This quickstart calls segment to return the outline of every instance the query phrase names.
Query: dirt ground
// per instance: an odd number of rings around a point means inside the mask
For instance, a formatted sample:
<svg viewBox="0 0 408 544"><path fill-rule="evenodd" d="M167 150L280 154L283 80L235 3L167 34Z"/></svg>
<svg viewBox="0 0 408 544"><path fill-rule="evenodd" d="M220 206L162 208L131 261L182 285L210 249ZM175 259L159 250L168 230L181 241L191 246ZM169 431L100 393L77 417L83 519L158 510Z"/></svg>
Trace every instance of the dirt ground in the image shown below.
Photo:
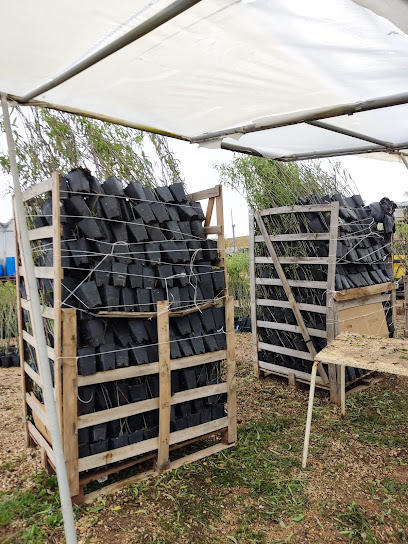
<svg viewBox="0 0 408 544"><path fill-rule="evenodd" d="M370 391L348 398L346 420L340 421L338 408L330 404L327 393L318 390L307 472L301 471L300 464L308 394L307 388L291 389L286 380L273 377L257 380L252 371L251 334L237 334L237 356L238 424L240 428L237 450L196 463L177 474L127 489L76 511L80 544L193 543L231 543L238 544L288 542L303 544L327 544L343 542L408 543L408 426L404 421L408 407L408 379L388 375ZM21 417L20 369L0 369L0 491L33 489L32 475L41 470L38 450L25 448ZM244 473L251 461L244 453L249 446L262 464L250 473L249 485L243 485L240 470ZM18 543L13 537L18 524L0 531L0 543ZM62 530L58 528L42 540L24 540L24 542L62 542ZM258 492L254 482L258 473L270 474L270 478L261 479ZM397 327L402 331L404 318L400 308ZM290 482L288 493L282 494L284 483ZM259 453L250 441L259 440Z"/></svg>

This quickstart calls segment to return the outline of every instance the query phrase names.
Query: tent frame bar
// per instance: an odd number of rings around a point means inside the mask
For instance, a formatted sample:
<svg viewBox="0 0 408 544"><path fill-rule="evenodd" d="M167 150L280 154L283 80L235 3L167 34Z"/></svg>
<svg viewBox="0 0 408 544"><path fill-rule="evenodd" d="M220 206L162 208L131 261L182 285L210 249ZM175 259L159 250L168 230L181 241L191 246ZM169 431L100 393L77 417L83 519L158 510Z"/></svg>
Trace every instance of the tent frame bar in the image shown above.
<svg viewBox="0 0 408 544"><path fill-rule="evenodd" d="M392 149L394 145L390 142L389 142L375 138L356 132L340 127L327 123L319 121L308 121L307 124L313 126L336 133L354 138L374 144L384 147Z"/></svg>
<svg viewBox="0 0 408 544"><path fill-rule="evenodd" d="M38 96L56 87L86 70L97 63L156 29L165 23L187 10L202 0L175 0L174 2L133 29L83 60L72 67L68 69L58 76L22 97L20 101L26 103Z"/></svg>
<svg viewBox="0 0 408 544"><path fill-rule="evenodd" d="M238 127L212 132L199 136L190 139L192 143L199 143L211 140L221 139L228 136L238 134L245 134L302 123L346 115L352 115L356 113L400 105L408 104L408 92L404 92L399 94L343 105L323 109L319 112L314 111L309 113L305 112L299 113L294 113L293 115L281 116L282 120L275 122L261 124L262 120Z"/></svg>

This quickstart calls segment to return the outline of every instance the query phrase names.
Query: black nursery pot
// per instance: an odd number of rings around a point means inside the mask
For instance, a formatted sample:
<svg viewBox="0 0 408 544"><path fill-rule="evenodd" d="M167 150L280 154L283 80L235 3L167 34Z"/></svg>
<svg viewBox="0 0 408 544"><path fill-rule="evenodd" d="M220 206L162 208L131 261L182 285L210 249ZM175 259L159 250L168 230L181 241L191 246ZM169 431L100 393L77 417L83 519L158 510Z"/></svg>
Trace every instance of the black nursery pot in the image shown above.
<svg viewBox="0 0 408 544"><path fill-rule="evenodd" d="M81 284L78 288L76 292L77 297L81 300L86 307L90 309L101 305L102 301L99 295L99 292L95 281L90 281Z"/></svg>
<svg viewBox="0 0 408 544"><path fill-rule="evenodd" d="M95 385L89 385L82 387L78 388L78 415L82 415L91 413L94 411L95 403Z"/></svg>
<svg viewBox="0 0 408 544"><path fill-rule="evenodd" d="M144 418L146 423L146 425L149 429L158 425L159 423L159 410L154 410L147 412L144 414Z"/></svg>
<svg viewBox="0 0 408 544"><path fill-rule="evenodd" d="M187 417L187 421L188 427L191 427L199 425L201 422L201 418L200 413L195 413L188 416Z"/></svg>
<svg viewBox="0 0 408 544"><path fill-rule="evenodd" d="M17 367L21 366L20 365L20 359L19 355L12 355L11 358L12 366Z"/></svg>
<svg viewBox="0 0 408 544"><path fill-rule="evenodd" d="M8 368L12 366L11 356L2 356L1 359L2 367L4 368Z"/></svg>
<svg viewBox="0 0 408 544"><path fill-rule="evenodd" d="M121 368L130 366L129 365L129 351L120 349L120 350L116 352L115 357L116 355L116 368Z"/></svg>
<svg viewBox="0 0 408 544"><path fill-rule="evenodd" d="M103 321L98 319L92 319L94 320L79 321L79 329L83 344L88 345L95 347L100 345L104 343L105 339Z"/></svg>
<svg viewBox="0 0 408 544"><path fill-rule="evenodd" d="M129 437L128 433L126 433L122 435L115 438L110 438L109 440L109 444L110 448L108 449L117 449L128 445L129 443Z"/></svg>
<svg viewBox="0 0 408 544"><path fill-rule="evenodd" d="M143 430L138 430L129 434L129 445L132 444L134 444L140 442L144 439L144 434Z"/></svg>
<svg viewBox="0 0 408 544"><path fill-rule="evenodd" d="M192 410L191 401L186 401L176 405L176 414L178 419L183 418L185 418L192 413Z"/></svg>
<svg viewBox="0 0 408 544"><path fill-rule="evenodd" d="M157 437L159 433L159 427L157 426L150 429L144 431L144 440L146 440Z"/></svg>
<svg viewBox="0 0 408 544"><path fill-rule="evenodd" d="M209 407L204 409L200 412L201 419L201 423L207 423L211 421L212 419L212 409L213 408Z"/></svg>
<svg viewBox="0 0 408 544"><path fill-rule="evenodd" d="M103 262L98 263L94 272L94 276L95 282L97 287L101 287L103 285L108 285L109 283L110 274L111 268L111 263L106 261L101 261Z"/></svg>
<svg viewBox="0 0 408 544"><path fill-rule="evenodd" d="M83 192L88 193L90 190L90 186L88 176L84 170L80 168L76 168L69 172L65 177L66 181L68 182L70 187L73 192Z"/></svg>
<svg viewBox="0 0 408 544"><path fill-rule="evenodd" d="M86 457L90 455L90 448L88 444L82 444L79 446L78 453L79 458L83 458Z"/></svg>
<svg viewBox="0 0 408 544"><path fill-rule="evenodd" d="M113 219L121 217L121 211L119 199L112 196L105 196L100 198L100 203L104 216L108 219Z"/></svg>
<svg viewBox="0 0 408 544"><path fill-rule="evenodd" d="M103 441L106 440L107 434L107 430L108 426L107 423L102 423L93 426L89 428L90 437L90 441L93 442Z"/></svg>
<svg viewBox="0 0 408 544"><path fill-rule="evenodd" d="M78 227L82 233L85 237L98 240L103 238L103 234L98 221L92 217L88 217L90 218L85 218L78 223Z"/></svg>
<svg viewBox="0 0 408 544"><path fill-rule="evenodd" d="M129 386L128 389L129 395L132 402L138 402L144 400L148 398L146 383L139 383L141 384L137 384Z"/></svg>
<svg viewBox="0 0 408 544"><path fill-rule="evenodd" d="M113 262L111 266L112 268L112 277L113 285L119 287L125 287L126 285L127 271L127 267L128 265L123 263L117 262Z"/></svg>
<svg viewBox="0 0 408 544"><path fill-rule="evenodd" d="M103 440L105 441L101 441L89 444L90 454L94 455L102 453L108 451L109 444L109 440Z"/></svg>
<svg viewBox="0 0 408 544"><path fill-rule="evenodd" d="M182 382L185 390L186 389L195 389L197 380L195 368L191 367L189 368L182 369Z"/></svg>
<svg viewBox="0 0 408 544"><path fill-rule="evenodd" d="M144 323L142 319L133 319L128 321L128 325L132 338L139 344L150 339Z"/></svg>
<svg viewBox="0 0 408 544"><path fill-rule="evenodd" d="M226 413L225 414L224 404L222 403L212 404L212 420L220 419L221 418L225 417Z"/></svg>
<svg viewBox="0 0 408 544"><path fill-rule="evenodd" d="M188 424L187 417L183 418L176 419L173 423L173 427L174 431L179 431L187 428L188 426Z"/></svg>
<svg viewBox="0 0 408 544"><path fill-rule="evenodd" d="M116 348L114 344L103 344L99 346L98 366L98 370L103 371L111 370L115 369L116 363L116 359L115 354Z"/></svg>
<svg viewBox="0 0 408 544"><path fill-rule="evenodd" d="M91 347L79 348L78 351L78 361L77 363L78 367L78 374L83 376L90 375L96 373L96 363L95 348L90 346Z"/></svg>
<svg viewBox="0 0 408 544"><path fill-rule="evenodd" d="M103 306L107 307L108 311L114 311L118 310L120 295L120 288L115 286L109 285L104 285L100 288L99 292L102 300Z"/></svg>

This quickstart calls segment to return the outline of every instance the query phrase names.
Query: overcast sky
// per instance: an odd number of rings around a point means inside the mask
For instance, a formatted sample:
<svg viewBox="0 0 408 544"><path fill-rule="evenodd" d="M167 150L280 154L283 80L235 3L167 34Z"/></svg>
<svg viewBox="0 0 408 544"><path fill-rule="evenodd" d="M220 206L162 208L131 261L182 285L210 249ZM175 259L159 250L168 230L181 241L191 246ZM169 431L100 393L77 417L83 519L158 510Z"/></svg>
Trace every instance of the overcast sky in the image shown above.
<svg viewBox="0 0 408 544"><path fill-rule="evenodd" d="M397 202L408 200L404 193L408 191L408 171L404 164L352 156L340 159L344 167L351 175L366 203L377 201L386 196ZM187 189L191 192L211 187L219 183L218 175L213 165L229 161L234 157L231 152L224 150L210 150L176 140L171 140L170 145L180 162L181 170L186 183ZM237 236L248 234L248 216L246 202L244 198L230 189L224 187L224 216L226 237L232 237L231 218L231 209L236 227L235 232ZM0 222L4 223L12 217L11 204L11 198L7 191L7 179L3 174L0 179ZM0 137L0 144L4 144L4 139Z"/></svg>

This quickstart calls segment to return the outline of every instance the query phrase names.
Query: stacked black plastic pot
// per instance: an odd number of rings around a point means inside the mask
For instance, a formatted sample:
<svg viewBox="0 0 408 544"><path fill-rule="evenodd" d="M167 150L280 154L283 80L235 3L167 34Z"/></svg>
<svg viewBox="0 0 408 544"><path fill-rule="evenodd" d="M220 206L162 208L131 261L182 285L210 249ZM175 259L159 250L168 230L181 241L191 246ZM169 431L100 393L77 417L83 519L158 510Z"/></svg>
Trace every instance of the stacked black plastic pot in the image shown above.
<svg viewBox="0 0 408 544"><path fill-rule="evenodd" d="M207 239L203 225L204 216L200 203L188 201L182 183L152 189L133 182L125 185L113 176L102 184L87 171L76 169L62 179L60 198L62 230L61 258L64 275L62 282L63 307L77 307L78 329L78 375L87 375L135 365L142 365L158 361L157 319L153 316L137 317L117 317L113 314L102 316L98 312L155 312L157 301L170 300L170 310L196 307L222 296L225 286L224 269L218 267L219 258L216 241ZM172 360L226 349L224 308L211 307L185 316L170 318L170 347ZM84 457L158 436L159 411L155 410L79 430L79 456ZM78 388L78 416L158 397L159 393L158 374ZM216 395L173 405L171 413L171 432L224 417L225 395ZM221 382L220 361L171 372L172 393ZM42 213L34 221L36 228L52 223L52 206L49 198L42 203ZM37 265L51 265L53 258L52 239L43 245L46 249ZM52 280L42 280L43 295L52 304Z"/></svg>
<svg viewBox="0 0 408 544"><path fill-rule="evenodd" d="M319 197L315 195L300 200L297 204L301 205L314 204L325 204L334 201L339 201L339 223L336 262L335 290L343 290L385 283L393 280L392 270L386 260L391 252L391 238L394 227L394 203L385 198L378 202L366 207L360 195L345 197L340 194L331 196ZM265 217L265 224L270 234L277 235L281 234L312 233L329 233L330 213L308 212L281 216ZM278 255L288 257L329 257L329 240L311 240L306 241L274 242ZM307 347L301 334L295 332L258 327L258 336L260 341L272 345L308 353ZM307 264L283 265L286 277L291 280L327 282L328 265ZM259 360L308 373L311 371L311 362L301 358L262 349L259 353ZM298 325L291 308L263 306L257 306L257 320ZM296 301L300 303L326 307L327 292L324 288L293 286L292 291ZM256 298L282 301L288 301L282 286L256 285ZM326 314L322 312L302 310L302 314L306 325L309 329L327 330ZM265 264L256 264L256 278L279 278L274 266ZM384 303L385 314L390 336L394 331L390 303ZM352 381L364 374L364 370L347 368L347 382ZM310 336L315 348L318 352L328 344L325 338ZM264 243L256 243L255 248L255 256L269 256Z"/></svg>

